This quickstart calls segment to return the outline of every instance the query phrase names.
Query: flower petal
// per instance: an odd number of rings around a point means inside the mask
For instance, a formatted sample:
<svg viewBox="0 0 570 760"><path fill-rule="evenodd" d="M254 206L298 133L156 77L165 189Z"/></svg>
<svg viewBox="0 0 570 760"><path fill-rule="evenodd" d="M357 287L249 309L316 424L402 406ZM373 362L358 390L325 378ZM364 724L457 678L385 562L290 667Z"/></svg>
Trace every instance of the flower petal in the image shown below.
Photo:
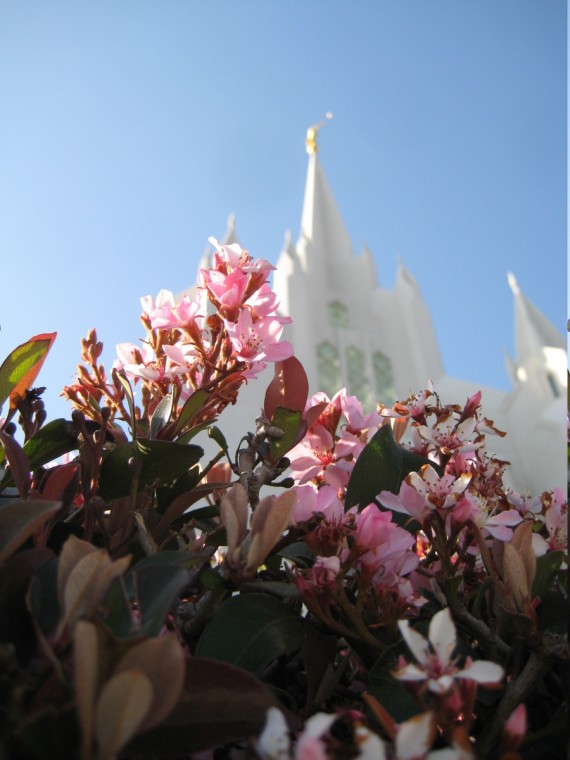
<svg viewBox="0 0 570 760"><path fill-rule="evenodd" d="M396 739L396 753L399 760L413 760L416 758L423 757L432 744L435 732L435 725L434 714L431 712L426 712L415 716L400 725Z"/></svg>
<svg viewBox="0 0 570 760"><path fill-rule="evenodd" d="M504 671L502 667L494 662L482 660L479 660L472 663L461 671L456 674L456 678L463 678L473 680L482 684L495 684L501 681L504 675Z"/></svg>
<svg viewBox="0 0 570 760"><path fill-rule="evenodd" d="M442 665L448 665L456 645L456 634L455 627L448 607L446 607L435 614L430 623L429 630L429 639Z"/></svg>
<svg viewBox="0 0 570 760"><path fill-rule="evenodd" d="M422 681L426 680L426 671L414 664L408 664L403 667L393 672L394 677L400 680L407 681L416 681L420 680Z"/></svg>
<svg viewBox="0 0 570 760"><path fill-rule="evenodd" d="M399 629L408 647L418 662L423 665L427 663L429 651L429 646L427 640L420 634L411 627L408 620L398 621Z"/></svg>

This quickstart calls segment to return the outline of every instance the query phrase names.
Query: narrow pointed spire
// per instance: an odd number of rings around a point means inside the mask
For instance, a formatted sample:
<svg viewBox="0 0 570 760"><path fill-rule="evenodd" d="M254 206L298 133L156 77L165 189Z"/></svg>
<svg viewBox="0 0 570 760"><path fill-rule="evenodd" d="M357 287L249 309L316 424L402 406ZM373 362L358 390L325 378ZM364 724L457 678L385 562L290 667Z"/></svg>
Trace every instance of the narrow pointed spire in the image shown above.
<svg viewBox="0 0 570 760"><path fill-rule="evenodd" d="M224 236L221 242L224 245L228 245L237 244L241 245L238 237L236 231L236 218L235 213L231 212L228 218L226 231Z"/></svg>
<svg viewBox="0 0 570 760"><path fill-rule="evenodd" d="M516 362L521 365L530 357L540 351L545 347L565 348L565 343L563 335L545 315L523 294L513 273L509 272L507 276L508 282L514 297L515 336Z"/></svg>
<svg viewBox="0 0 570 760"><path fill-rule="evenodd" d="M307 135L307 150L309 159L301 222L300 242L305 249L307 261L311 259L320 263L344 260L353 253L352 244L341 215L318 159L316 140L316 133L322 123L309 128Z"/></svg>
<svg viewBox="0 0 570 760"><path fill-rule="evenodd" d="M409 270L404 263L402 258L398 253L397 260L397 265L396 286L401 287L406 286L411 287L419 293L420 293L420 289L416 279Z"/></svg>

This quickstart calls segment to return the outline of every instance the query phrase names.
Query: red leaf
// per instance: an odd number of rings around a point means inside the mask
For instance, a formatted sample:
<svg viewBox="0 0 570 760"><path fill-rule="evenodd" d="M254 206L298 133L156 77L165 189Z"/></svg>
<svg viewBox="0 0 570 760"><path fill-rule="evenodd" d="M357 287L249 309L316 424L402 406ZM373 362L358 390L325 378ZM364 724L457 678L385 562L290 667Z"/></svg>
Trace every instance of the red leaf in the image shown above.
<svg viewBox="0 0 570 760"><path fill-rule="evenodd" d="M0 430L0 443L2 444L8 464L19 494L22 499L26 499L29 494L31 482L30 472L31 468L28 457L18 442L11 436L5 433Z"/></svg>
<svg viewBox="0 0 570 760"><path fill-rule="evenodd" d="M76 495L79 487L79 479L80 467L78 463L71 462L50 469L48 470L42 483L40 490L42 497L51 500L61 500L66 506L70 503Z"/></svg>
<svg viewBox="0 0 570 760"><path fill-rule="evenodd" d="M267 419L271 420L276 409L279 406L289 410L303 413L308 395L308 378L301 363L296 357L291 357L283 361L275 363L274 377L266 391L264 405L264 413Z"/></svg>

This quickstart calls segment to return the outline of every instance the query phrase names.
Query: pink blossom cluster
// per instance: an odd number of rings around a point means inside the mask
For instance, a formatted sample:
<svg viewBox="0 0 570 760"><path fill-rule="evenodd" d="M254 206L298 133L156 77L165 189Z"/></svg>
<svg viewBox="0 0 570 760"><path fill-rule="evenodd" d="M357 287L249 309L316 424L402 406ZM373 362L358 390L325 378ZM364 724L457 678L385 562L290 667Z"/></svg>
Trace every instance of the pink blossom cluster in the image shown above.
<svg viewBox="0 0 570 760"><path fill-rule="evenodd" d="M293 487L298 497L294 517L297 527L308 531L304 539L317 556L311 571L297 574L297 583L308 606L322 617L330 607L339 604L340 584L345 581L354 587L372 617L377 618L379 599L385 607L392 606L394 621L403 609L424 601L406 578L419 564L415 536L394 522L390 511L382 511L373 502L360 511L355 507L345 511L344 503L348 482L357 459L371 437L385 421L376 410L366 415L359 400L342 389L331 399L321 392L308 401L305 413L317 405L325 405L317 419L310 427L302 441L289 452L290 468L296 483Z"/></svg>
<svg viewBox="0 0 570 760"><path fill-rule="evenodd" d="M390 420L399 438L409 450L425 457L433 463L424 465L419 472L410 472L403 481L397 495L385 490L376 497L382 506L414 518L428 535L432 535L436 524L449 542L457 541L458 553L479 554L477 540L508 542L513 539L513 529L525 519L544 523L548 538L536 533L532 541L537 555L556 548L567 550L567 503L561 490L546 493L531 501L506 488L502 480L507 463L490 455L486 447L485 435L504 435L492 422L481 415L481 391L468 399L464 407L457 405L443 406L431 387L417 395L380 413Z"/></svg>
<svg viewBox="0 0 570 760"><path fill-rule="evenodd" d="M364 415L360 401L341 390L331 400L320 392L309 401L305 412L319 404L326 405L303 439L289 453L298 501L293 517L297 526L307 530L304 539L317 556L311 572L299 572L297 583L309 608L323 617L337 603L340 586L347 583L370 601L373 592L377 606L371 618L385 623L425 602L423 591L431 587L427 579L461 572L469 574L483 572L481 552L494 551L501 566L501 544L513 541L514 529L526 520L534 522L532 545L536 556L555 549L567 551L567 503L561 491L548 492L531 502L507 489L502 481L506 463L488 454L485 435L504 435L480 412L481 392L468 399L465 406L443 405L431 387L405 401ZM370 438L382 425L391 425L396 440L407 450L424 458L425 464L407 474L396 493L382 489L373 503L345 510L345 498L353 467Z"/></svg>
<svg viewBox="0 0 570 760"><path fill-rule="evenodd" d="M138 410L137 417L150 418L160 401L168 394L172 394L174 403L173 419L196 390L206 390L210 395L202 410L198 423L210 420L228 404L235 403L240 386L257 375L270 362L277 362L293 355L291 343L281 340L284 325L289 319L278 314L278 299L267 282L272 266L263 259L255 260L237 244L221 245L213 238L209 239L215 249L211 268L201 269L199 284L193 297L185 294L178 302L171 291L162 289L156 297L146 296L141 299L142 310L141 321L147 334L140 344L124 343L118 345L114 371L119 371L141 389L142 413ZM94 398L98 405L102 398L112 412L130 423L130 411L125 404L123 385L116 380L108 381L101 366L94 363L92 356L86 355L82 357L91 370L80 366L77 384L64 389L64 394L89 415L90 399Z"/></svg>

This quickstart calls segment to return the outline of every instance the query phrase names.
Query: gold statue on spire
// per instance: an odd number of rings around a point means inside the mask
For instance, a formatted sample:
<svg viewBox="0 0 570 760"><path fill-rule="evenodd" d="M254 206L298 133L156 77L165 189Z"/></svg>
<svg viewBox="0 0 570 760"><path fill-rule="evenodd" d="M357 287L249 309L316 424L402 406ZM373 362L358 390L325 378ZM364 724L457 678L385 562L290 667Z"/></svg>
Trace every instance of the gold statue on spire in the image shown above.
<svg viewBox="0 0 570 760"><path fill-rule="evenodd" d="M333 114L331 112L327 112L323 120L318 123L313 125L307 129L305 144L307 153L309 155L315 154L318 150L317 139L317 131L324 125L325 121L333 118Z"/></svg>

